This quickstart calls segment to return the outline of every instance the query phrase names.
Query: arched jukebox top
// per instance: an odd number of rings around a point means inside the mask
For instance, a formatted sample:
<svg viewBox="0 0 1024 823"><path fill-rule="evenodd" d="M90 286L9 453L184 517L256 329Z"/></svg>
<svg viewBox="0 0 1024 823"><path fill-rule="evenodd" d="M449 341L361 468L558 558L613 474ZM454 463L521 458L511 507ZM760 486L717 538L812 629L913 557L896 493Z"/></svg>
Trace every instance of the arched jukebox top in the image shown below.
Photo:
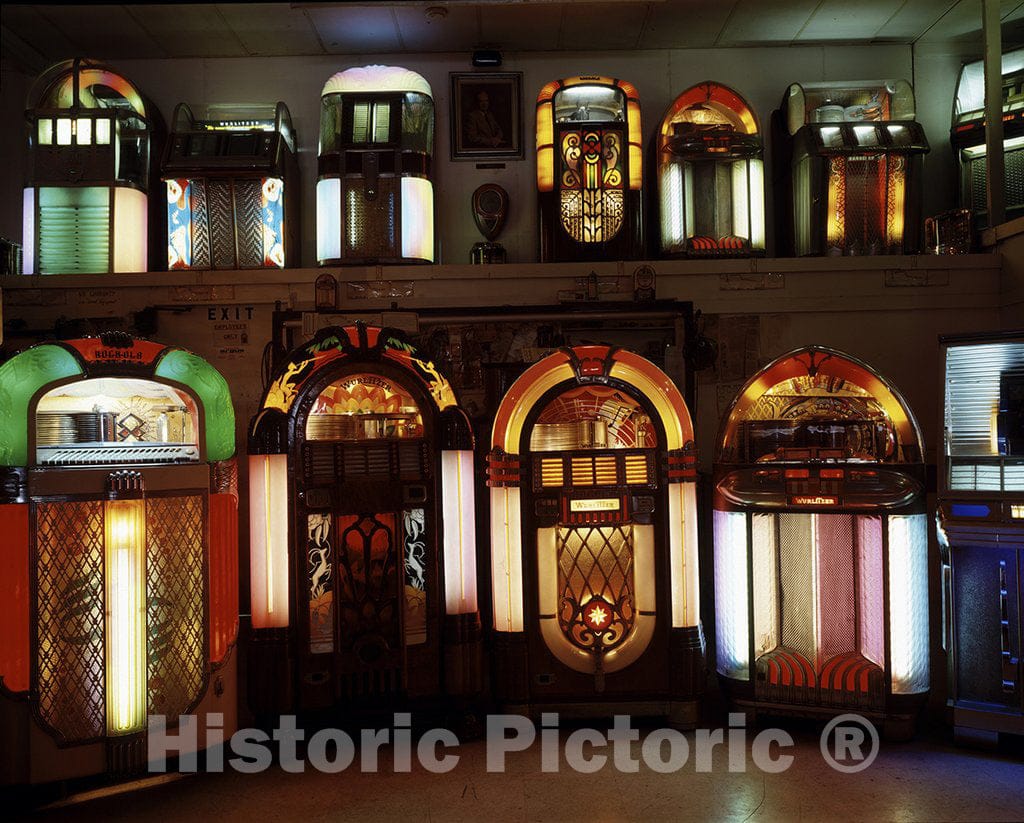
<svg viewBox="0 0 1024 823"><path fill-rule="evenodd" d="M807 346L782 355L752 377L733 401L720 429L716 461L723 464L772 463L819 461L864 463L919 464L923 461L922 438L918 425L905 399L892 384L866 364L851 356L823 346Z"/></svg>
<svg viewBox="0 0 1024 823"><path fill-rule="evenodd" d="M321 126L319 150L322 175L335 169L325 169L326 156L343 152L346 148L375 146L397 148L401 151L423 154L428 159L433 150L434 113L431 87L424 77L408 69L392 66L372 65L351 68L333 75L324 85L321 95ZM428 174L428 167L415 170Z"/></svg>
<svg viewBox="0 0 1024 823"><path fill-rule="evenodd" d="M534 364L515 381L506 394L497 412L493 429L492 447L513 455L543 444L534 441L547 438L533 427L530 444L522 443L528 418L535 417L540 426L556 426L561 422L606 421L605 432L590 433L589 448L630 448L659 446L671 452L693 447L693 430L690 415L682 395L668 376L648 360L632 352L605 345L587 345L558 350ZM556 450L579 448L579 440L572 445L556 446ZM657 442L658 430L663 432L665 443ZM589 386L591 391L579 391L578 386ZM545 403L538 416L537 405Z"/></svg>
<svg viewBox="0 0 1024 823"><path fill-rule="evenodd" d="M30 182L82 182L97 181L127 183L144 190L148 184L149 158L151 126L142 95L132 83L103 64L89 59L77 58L56 64L43 73L31 87L27 100L30 155L29 176ZM79 161L69 165L72 156Z"/></svg>
<svg viewBox="0 0 1024 823"><path fill-rule="evenodd" d="M289 439L386 440L421 437L432 427L434 414L441 413L457 423L446 427L444 436L454 441L445 448L472 448L470 428L464 412L458 406L452 387L431 362L421 360L400 331L357 323L350 326L325 328L290 354L271 380L250 429L250 454L280 454L287 451ZM333 379L336 372L345 372L341 378Z"/></svg>
<svg viewBox="0 0 1024 823"><path fill-rule="evenodd" d="M788 88L782 104L789 134L794 135L806 124L830 124L914 121L916 113L913 86L905 79L871 82L792 83ZM892 132L896 144L900 132Z"/></svg>
<svg viewBox="0 0 1024 823"><path fill-rule="evenodd" d="M722 84L707 81L687 89L676 98L663 119L659 132L659 167L666 162L668 155L686 156L691 154L701 156L708 152L735 154L759 154L762 150L759 125L752 109L739 93Z"/></svg>
<svg viewBox="0 0 1024 823"><path fill-rule="evenodd" d="M219 461L230 459L235 453L234 413L228 382L209 363L187 350L118 334L34 345L0 365L0 466L82 466Z"/></svg>

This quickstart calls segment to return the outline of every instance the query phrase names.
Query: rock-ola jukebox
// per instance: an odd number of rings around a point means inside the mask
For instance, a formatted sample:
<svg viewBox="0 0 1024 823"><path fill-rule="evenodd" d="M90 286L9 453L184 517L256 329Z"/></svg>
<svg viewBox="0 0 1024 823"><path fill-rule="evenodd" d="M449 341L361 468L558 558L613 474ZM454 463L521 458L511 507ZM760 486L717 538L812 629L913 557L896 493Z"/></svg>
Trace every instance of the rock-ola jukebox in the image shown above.
<svg viewBox="0 0 1024 823"><path fill-rule="evenodd" d="M4 478L0 526L0 783L38 783L105 773L129 773L145 768L148 744L158 735L181 738L181 715L196 715L196 748L204 748L208 726L230 738L236 724L235 643L238 622L237 507L234 413L226 380L205 361L182 349L117 334L35 345L0 365L0 461Z"/></svg>

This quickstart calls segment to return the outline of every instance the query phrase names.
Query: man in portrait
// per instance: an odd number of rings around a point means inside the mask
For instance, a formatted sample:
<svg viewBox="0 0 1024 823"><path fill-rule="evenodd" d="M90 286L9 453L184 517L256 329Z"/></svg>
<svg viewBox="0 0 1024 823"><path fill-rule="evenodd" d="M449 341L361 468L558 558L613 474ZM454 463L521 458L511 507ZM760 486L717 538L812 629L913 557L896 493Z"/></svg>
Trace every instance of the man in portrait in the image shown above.
<svg viewBox="0 0 1024 823"><path fill-rule="evenodd" d="M507 144L503 130L497 119L490 108L490 99L487 91L482 90L477 93L475 107L469 111L465 119L465 134L467 142L470 146L490 148L495 148Z"/></svg>

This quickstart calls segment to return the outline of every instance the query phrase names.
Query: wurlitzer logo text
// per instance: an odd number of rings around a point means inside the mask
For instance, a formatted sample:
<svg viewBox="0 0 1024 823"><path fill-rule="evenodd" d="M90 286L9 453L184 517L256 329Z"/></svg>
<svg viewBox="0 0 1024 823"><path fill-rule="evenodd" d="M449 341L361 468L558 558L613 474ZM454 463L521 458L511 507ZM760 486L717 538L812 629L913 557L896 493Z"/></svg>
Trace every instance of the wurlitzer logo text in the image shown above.
<svg viewBox="0 0 1024 823"><path fill-rule="evenodd" d="M620 501L614 497L610 499L592 499L570 500L570 512L576 512L609 511L617 511L620 507Z"/></svg>
<svg viewBox="0 0 1024 823"><path fill-rule="evenodd" d="M824 505L833 506L839 504L839 498L834 496L796 496L790 497L790 505Z"/></svg>

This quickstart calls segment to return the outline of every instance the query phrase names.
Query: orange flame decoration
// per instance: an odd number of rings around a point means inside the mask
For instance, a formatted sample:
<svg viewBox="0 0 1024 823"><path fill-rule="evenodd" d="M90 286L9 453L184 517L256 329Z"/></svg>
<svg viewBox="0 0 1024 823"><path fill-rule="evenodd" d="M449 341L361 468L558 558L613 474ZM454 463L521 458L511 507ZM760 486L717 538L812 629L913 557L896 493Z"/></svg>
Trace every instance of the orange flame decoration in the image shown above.
<svg viewBox="0 0 1024 823"><path fill-rule="evenodd" d="M330 386L322 392L317 401L315 413L351 414L364 413L398 413L403 405L412 405L412 398L379 385L369 385L360 381L355 383L348 382L344 385Z"/></svg>

